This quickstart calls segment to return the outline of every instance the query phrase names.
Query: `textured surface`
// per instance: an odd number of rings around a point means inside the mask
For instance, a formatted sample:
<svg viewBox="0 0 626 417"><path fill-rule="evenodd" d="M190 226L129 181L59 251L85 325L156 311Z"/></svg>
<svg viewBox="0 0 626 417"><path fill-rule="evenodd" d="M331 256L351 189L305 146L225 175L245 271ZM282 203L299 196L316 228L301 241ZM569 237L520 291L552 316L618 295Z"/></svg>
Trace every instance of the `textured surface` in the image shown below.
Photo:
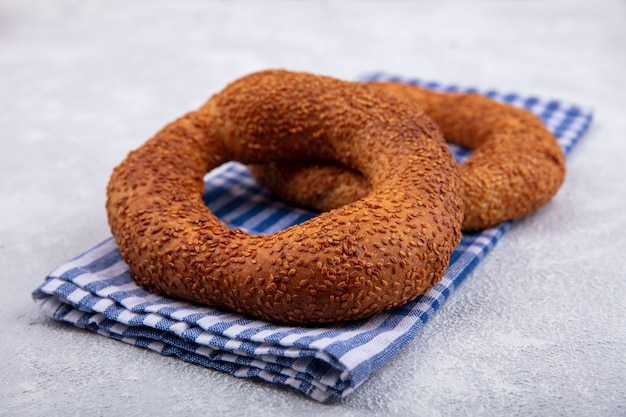
<svg viewBox="0 0 626 417"><path fill-rule="evenodd" d="M5 360L0 363L0 415L98 414L109 415L131 414L240 415L342 416L409 415L624 415L626 283L623 249L626 245L626 198L619 188L623 178L625 85L626 11L622 1L422 3L273 3L151 4L5 1L0 6L0 90L0 275L3 290L0 294L0 347ZM201 104L208 91L215 91L233 78L258 69L281 66L350 78L363 72L381 70L472 85L492 86L573 101L596 108L595 124L569 158L567 180L553 201L538 213L516 224L410 344L348 399L322 406L290 391L213 372L42 319L30 299L30 292L51 269L108 236L103 195L111 168L172 117Z"/></svg>

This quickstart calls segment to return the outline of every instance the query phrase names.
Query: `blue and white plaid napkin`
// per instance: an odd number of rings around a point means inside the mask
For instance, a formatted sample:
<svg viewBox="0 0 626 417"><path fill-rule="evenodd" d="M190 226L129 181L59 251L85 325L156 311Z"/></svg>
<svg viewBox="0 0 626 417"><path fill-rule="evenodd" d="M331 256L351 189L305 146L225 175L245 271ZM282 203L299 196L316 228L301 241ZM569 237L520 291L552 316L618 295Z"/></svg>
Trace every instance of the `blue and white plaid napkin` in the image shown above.
<svg viewBox="0 0 626 417"><path fill-rule="evenodd" d="M364 320L344 324L319 327L300 327L277 325L230 312L222 311L149 293L134 285L112 237L53 271L33 294L33 298L44 314L62 322L90 330L107 337L240 377L257 378L295 388L315 400L324 401L331 397L344 397L353 391L375 371L389 361L420 329L510 227L510 222L479 233L466 234L453 254L449 268L442 281L427 293L406 305ZM238 227L251 233L271 233L307 219L317 214L283 204L258 186L245 167L237 163L229 163L207 174L205 198L208 207L229 226ZM540 116L567 153L588 128L592 118L591 111L557 101L425 82L382 74L373 74L366 79L389 80L413 83L437 90L478 92L493 98L526 108ZM457 147L451 147L458 160L466 158L468 153Z"/></svg>

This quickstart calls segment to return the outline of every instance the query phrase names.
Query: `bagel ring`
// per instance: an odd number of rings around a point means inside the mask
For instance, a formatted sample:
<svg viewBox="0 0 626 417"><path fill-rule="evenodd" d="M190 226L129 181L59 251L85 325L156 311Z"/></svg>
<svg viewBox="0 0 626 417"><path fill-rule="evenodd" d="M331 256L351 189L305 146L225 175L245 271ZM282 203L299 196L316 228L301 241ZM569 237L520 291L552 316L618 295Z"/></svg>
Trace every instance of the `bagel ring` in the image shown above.
<svg viewBox="0 0 626 417"><path fill-rule="evenodd" d="M169 124L114 169L107 188L107 210L110 227L133 279L145 289L278 322L299 323L333 322L363 318L414 299L441 279L461 235L462 207L461 186L454 161L437 126L412 102L356 83L303 73L265 71L240 78L209 99L201 108ZM230 230L209 211L202 200L205 173L227 161L236 160L246 163L261 163L268 160L283 161L294 158L334 160L366 175L374 190L366 197L271 235L250 235L238 229Z"/></svg>
<svg viewBox="0 0 626 417"><path fill-rule="evenodd" d="M416 101L439 126L448 141L473 150L471 156L458 166L464 192L464 219L462 229L466 232L484 229L508 220L520 218L540 208L550 200L561 186L565 175L565 161L563 153L555 138L545 127L539 118L528 111L475 94L465 93L439 93L408 84L389 82L370 82L371 87ZM325 211L348 203L366 195L372 190L367 180L357 172L337 164L321 161L305 165L300 163L274 163L250 166L250 170L260 183L285 200L321 211Z"/></svg>

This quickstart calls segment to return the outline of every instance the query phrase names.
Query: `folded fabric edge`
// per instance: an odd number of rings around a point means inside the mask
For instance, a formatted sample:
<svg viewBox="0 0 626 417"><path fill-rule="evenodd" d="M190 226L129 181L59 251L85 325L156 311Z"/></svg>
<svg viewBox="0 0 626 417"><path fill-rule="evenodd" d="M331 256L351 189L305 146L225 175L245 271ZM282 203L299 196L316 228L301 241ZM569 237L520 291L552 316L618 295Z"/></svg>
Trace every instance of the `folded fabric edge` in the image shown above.
<svg viewBox="0 0 626 417"><path fill-rule="evenodd" d="M261 340L239 339L234 335L230 337L181 319L173 319L166 314L152 313L136 313L121 304L108 298L99 296L61 277L49 277L41 287L33 293L33 299L44 313L55 319L78 324L83 327L87 324L97 324L101 327L122 329L127 334L149 333L162 340L161 334L167 334L171 343L194 347L194 351L202 350L204 347L229 353L246 360L259 360L278 366L287 366L305 375L310 375L314 379L334 380L333 386L343 386L347 383L337 376L343 370L343 366L323 351L301 347L296 350ZM335 374L334 378L329 378L329 374ZM102 325L106 320L107 326ZM82 322L76 318L81 317Z"/></svg>
<svg viewBox="0 0 626 417"><path fill-rule="evenodd" d="M253 358L278 356L282 358L297 359L312 357L328 362L336 368L342 369L342 365L322 351L308 348L305 344L287 344L257 336L270 329L273 333L282 326L250 318L241 314L216 310L214 314L202 314L203 310L213 312L208 307L177 300L165 303L166 297L149 294L157 302L146 307L147 302L140 297L138 303L133 295L117 297L121 287L113 286L113 292L107 289L90 288L89 284L97 281L97 277L89 278L90 272L82 272L74 279L89 277L76 282L66 276L48 276L43 284L31 294L35 302L51 297L80 311L88 311L120 324L130 327L139 326L159 331L166 330L174 336L206 346L213 346ZM123 286L133 288L137 291L144 291L131 281ZM328 332L328 328L310 328L313 332ZM301 328L306 331L293 334L298 337L305 337L307 328ZM199 316L204 317L200 320L195 319ZM298 351L288 350L295 347Z"/></svg>
<svg viewBox="0 0 626 417"><path fill-rule="evenodd" d="M256 379L266 382L279 384L291 389L295 389L317 401L323 402L332 397L338 398L342 396L343 387L325 383L324 379L317 379L312 375L270 362L216 350L190 342L164 331L145 332L146 328L127 326L117 322L103 323L103 320L110 320L88 311L84 311L74 307L57 296L40 294L34 301L43 314L61 323L84 329L111 339L168 356L173 356L190 363L223 372L235 377Z"/></svg>

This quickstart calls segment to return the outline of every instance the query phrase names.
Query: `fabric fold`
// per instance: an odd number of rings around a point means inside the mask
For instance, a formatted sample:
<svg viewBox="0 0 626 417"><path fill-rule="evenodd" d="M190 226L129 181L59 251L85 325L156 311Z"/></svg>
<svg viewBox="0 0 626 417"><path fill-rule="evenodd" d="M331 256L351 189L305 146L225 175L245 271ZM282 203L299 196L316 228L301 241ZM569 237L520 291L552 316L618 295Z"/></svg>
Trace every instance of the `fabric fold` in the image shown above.
<svg viewBox="0 0 626 417"><path fill-rule="evenodd" d="M282 326L238 314L152 294L135 285L113 239L109 238L51 272L31 296L46 316L119 341L243 378L255 378L293 388L318 401L324 401L332 397L345 397L394 356L404 345L414 338L420 329L511 226L512 221L478 233L465 234L452 256L449 267L442 281L425 294L408 304L365 320L320 327ZM205 176L205 203L226 224L254 233L271 233L313 217L317 214L281 203L257 184L243 165L231 161ZM472 91L527 109L539 116L556 137L567 155L591 124L592 111L575 105L529 96L428 82L380 73L368 75L365 80L386 80L410 83L441 91ZM452 145L451 150L459 162L468 156L468 151Z"/></svg>

